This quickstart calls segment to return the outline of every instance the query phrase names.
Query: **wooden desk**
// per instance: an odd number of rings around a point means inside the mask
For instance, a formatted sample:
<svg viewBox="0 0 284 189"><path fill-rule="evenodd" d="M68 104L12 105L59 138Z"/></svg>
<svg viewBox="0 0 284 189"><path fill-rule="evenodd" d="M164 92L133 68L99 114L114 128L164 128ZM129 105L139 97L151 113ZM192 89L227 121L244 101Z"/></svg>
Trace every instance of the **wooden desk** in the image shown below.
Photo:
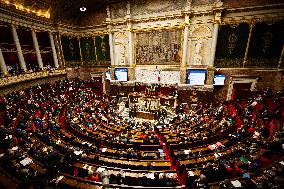
<svg viewBox="0 0 284 189"><path fill-rule="evenodd" d="M155 114L154 113L146 112L136 112L136 116L135 117L143 119L154 120L155 120Z"/></svg>
<svg viewBox="0 0 284 189"><path fill-rule="evenodd" d="M136 161L131 159L122 158L116 159L112 157L102 156L102 154L99 158L99 161L103 164L107 164L111 165L113 164L118 167L134 168L138 169L141 168L145 169L149 168L147 167L149 163L154 167L159 170L169 170L171 166L171 165L170 161L162 160L140 160Z"/></svg>
<svg viewBox="0 0 284 189"><path fill-rule="evenodd" d="M103 183L99 182L92 181L77 177L74 177L70 175L64 173L60 173L65 177L59 182L65 184L66 184L75 188L88 189L92 188L93 189L102 189L102 184Z"/></svg>
<svg viewBox="0 0 284 189"><path fill-rule="evenodd" d="M153 170L137 170L123 169L115 167L101 166L91 164L84 162L78 162L72 165L74 166L74 167L87 170L91 170L95 173L98 168L98 167L107 169L110 175L111 174L118 175L122 173L124 174L121 176L126 176L136 178L141 178L145 176L148 178L152 178L153 180L152 174L157 173L170 173L177 177L177 174L175 170L159 170L161 171Z"/></svg>

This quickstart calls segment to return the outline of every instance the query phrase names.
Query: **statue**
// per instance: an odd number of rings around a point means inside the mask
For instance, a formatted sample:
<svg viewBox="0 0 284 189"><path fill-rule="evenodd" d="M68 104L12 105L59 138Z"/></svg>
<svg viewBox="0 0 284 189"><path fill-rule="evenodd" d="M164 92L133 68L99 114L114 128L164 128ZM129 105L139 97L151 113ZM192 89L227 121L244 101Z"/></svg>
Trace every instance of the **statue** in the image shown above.
<svg viewBox="0 0 284 189"><path fill-rule="evenodd" d="M202 65L202 56L198 53L200 53L200 49L202 45L200 42L197 42L195 45L195 53L193 59L193 65Z"/></svg>

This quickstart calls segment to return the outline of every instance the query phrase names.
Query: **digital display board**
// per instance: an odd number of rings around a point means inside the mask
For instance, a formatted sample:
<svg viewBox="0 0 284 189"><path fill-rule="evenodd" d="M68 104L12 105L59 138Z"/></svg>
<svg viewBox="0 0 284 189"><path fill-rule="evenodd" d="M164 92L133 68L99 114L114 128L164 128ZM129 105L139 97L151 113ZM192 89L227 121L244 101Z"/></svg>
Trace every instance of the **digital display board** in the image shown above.
<svg viewBox="0 0 284 189"><path fill-rule="evenodd" d="M128 79L128 69L126 68L115 68L114 74L115 76L115 80L122 81L127 81Z"/></svg>
<svg viewBox="0 0 284 189"><path fill-rule="evenodd" d="M223 74L218 74L214 75L214 84L212 85L224 85L225 79L225 75Z"/></svg>
<svg viewBox="0 0 284 189"><path fill-rule="evenodd" d="M187 84L194 85L203 85L205 84L206 76L206 70L202 69L188 69L187 74Z"/></svg>

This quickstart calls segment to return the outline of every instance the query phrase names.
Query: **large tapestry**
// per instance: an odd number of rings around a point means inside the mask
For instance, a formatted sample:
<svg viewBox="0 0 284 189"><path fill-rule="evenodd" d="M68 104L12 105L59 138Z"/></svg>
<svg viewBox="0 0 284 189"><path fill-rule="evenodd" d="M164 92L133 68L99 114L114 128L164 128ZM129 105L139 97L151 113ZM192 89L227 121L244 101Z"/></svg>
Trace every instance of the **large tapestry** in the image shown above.
<svg viewBox="0 0 284 189"><path fill-rule="evenodd" d="M237 26L231 25L222 25L218 33L218 37L216 50L215 61L215 67L242 67L243 65L243 60L245 55L248 37L249 35L249 24L247 23L242 23Z"/></svg>
<svg viewBox="0 0 284 189"><path fill-rule="evenodd" d="M84 37L80 38L80 45L82 57L83 65L93 65L95 60L95 52L94 41L93 37Z"/></svg>
<svg viewBox="0 0 284 189"><path fill-rule="evenodd" d="M109 36L107 33L106 35L91 37L81 37L78 41L77 37L61 36L61 41L64 58L68 65L69 66L73 67L74 66L78 66L82 65L84 66L105 65L109 65L110 63L110 53L109 40Z"/></svg>
<svg viewBox="0 0 284 189"><path fill-rule="evenodd" d="M251 40L248 53L248 58L245 67L271 67L269 68L277 67L278 65L281 54L282 49L284 42L284 21L280 21L272 24L268 24L263 22L257 23L254 27L252 31Z"/></svg>
<svg viewBox="0 0 284 189"><path fill-rule="evenodd" d="M136 33L136 64L141 65L150 65L173 64L179 64L181 60L181 38L182 34L181 29L177 29L173 30L166 30L152 31L146 32Z"/></svg>

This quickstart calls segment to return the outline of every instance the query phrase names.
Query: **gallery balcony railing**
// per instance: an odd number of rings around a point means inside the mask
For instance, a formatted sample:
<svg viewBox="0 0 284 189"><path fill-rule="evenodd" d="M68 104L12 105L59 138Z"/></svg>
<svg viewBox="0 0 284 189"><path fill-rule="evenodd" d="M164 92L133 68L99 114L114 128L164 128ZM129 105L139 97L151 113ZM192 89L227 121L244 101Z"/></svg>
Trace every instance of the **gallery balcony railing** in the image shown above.
<svg viewBox="0 0 284 189"><path fill-rule="evenodd" d="M60 70L47 71L35 72L31 73L27 73L19 75L14 76L4 77L0 78L0 87L1 87L17 83L25 81L32 80L40 78L54 76L59 75L66 74L66 70L64 69L58 69Z"/></svg>

